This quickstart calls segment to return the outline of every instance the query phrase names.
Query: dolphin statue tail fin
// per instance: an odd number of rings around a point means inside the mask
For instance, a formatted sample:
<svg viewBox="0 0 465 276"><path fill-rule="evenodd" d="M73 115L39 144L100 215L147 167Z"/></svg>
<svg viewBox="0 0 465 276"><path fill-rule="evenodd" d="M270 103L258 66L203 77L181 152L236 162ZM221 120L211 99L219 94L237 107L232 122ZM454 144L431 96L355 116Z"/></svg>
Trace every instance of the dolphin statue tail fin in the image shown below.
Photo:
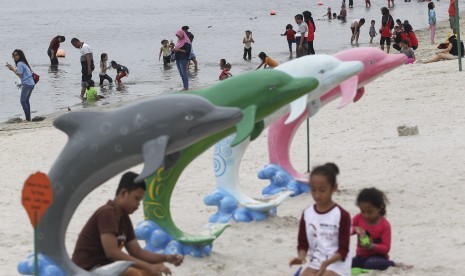
<svg viewBox="0 0 465 276"><path fill-rule="evenodd" d="M133 262L127 261L116 261L116 262L100 267L97 269L91 272L91 275L106 276L121 275L125 270L126 272L127 268L133 264Z"/></svg>
<svg viewBox="0 0 465 276"><path fill-rule="evenodd" d="M359 76L353 76L340 84L340 86L342 97L341 104L340 102L339 108L341 108L353 101L357 94L357 88L359 80Z"/></svg>
<svg viewBox="0 0 465 276"><path fill-rule="evenodd" d="M81 111L83 112L77 112L67 113L60 116L53 122L53 125L57 128L64 132L69 136L71 136L76 130L77 129L86 122L95 119L96 117L101 115L101 113L99 112L87 112Z"/></svg>
<svg viewBox="0 0 465 276"><path fill-rule="evenodd" d="M307 94L290 103L290 113L286 121L285 122L286 125L291 123L299 117L304 113L306 108L307 108L307 99L308 95Z"/></svg>

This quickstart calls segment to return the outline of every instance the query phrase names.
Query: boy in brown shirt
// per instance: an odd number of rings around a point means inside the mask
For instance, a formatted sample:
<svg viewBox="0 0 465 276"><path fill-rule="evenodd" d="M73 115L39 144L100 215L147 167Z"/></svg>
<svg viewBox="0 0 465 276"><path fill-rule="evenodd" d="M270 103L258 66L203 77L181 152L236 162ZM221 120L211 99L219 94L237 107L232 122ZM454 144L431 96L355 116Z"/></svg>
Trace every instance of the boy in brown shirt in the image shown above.
<svg viewBox="0 0 465 276"><path fill-rule="evenodd" d="M138 175L132 172L127 172L122 177L118 186L114 200L110 200L93 214L82 230L77 241L72 259L75 264L84 269L89 271L116 261L124 260L134 262L132 266L127 269L123 275L127 276L132 275L152 275L171 274L171 270L162 263L167 262L179 266L183 261L183 255L176 255L158 254L142 249L137 241L135 237L134 230L129 215L135 212L138 208L146 190L145 183L134 183L134 180ZM126 248L127 253L122 251L122 247Z"/></svg>

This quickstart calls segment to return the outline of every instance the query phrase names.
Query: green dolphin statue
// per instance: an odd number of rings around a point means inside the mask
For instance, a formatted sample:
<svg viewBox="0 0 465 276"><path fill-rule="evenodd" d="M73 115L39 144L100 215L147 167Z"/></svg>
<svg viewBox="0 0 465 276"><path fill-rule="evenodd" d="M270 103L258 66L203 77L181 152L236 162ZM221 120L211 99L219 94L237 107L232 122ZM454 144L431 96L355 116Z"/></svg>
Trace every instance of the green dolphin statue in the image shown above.
<svg viewBox="0 0 465 276"><path fill-rule="evenodd" d="M144 199L144 212L145 218L154 222L171 236L175 240L187 245L201 246L210 244L230 225L226 224L220 224L210 229L210 233L196 236L183 232L175 225L170 213L170 199L178 178L191 161L218 142L236 131L236 137L231 145L237 145L247 138L252 140L258 137L264 127L263 119L287 104L314 90L318 85L317 79L311 77L295 78L282 71L274 70L259 70L235 76L210 87L182 93L194 94L205 98L215 105L226 107L239 107L243 113L243 118L237 125L207 137L184 149L176 156L170 156L171 160L165 160L165 166L158 170L156 174L146 179L147 189Z"/></svg>

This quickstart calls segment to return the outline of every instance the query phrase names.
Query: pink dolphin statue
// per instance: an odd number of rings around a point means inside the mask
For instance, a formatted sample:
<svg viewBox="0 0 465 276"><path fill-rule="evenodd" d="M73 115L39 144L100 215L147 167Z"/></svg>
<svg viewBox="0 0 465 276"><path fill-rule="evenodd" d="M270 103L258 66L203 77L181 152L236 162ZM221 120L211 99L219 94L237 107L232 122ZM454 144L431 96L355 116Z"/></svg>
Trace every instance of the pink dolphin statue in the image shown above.
<svg viewBox="0 0 465 276"><path fill-rule="evenodd" d="M268 139L269 159L271 164L276 164L286 171L296 180L309 183L308 175L300 173L294 168L290 160L289 151L294 135L298 128L305 119L314 115L320 108L338 97L343 98L340 107L343 107L352 101L356 103L363 95L365 86L380 76L406 63L406 56L402 54L390 55L376 48L370 47L363 47L341 51L333 56L342 61L361 61L364 65L364 69L355 76L321 96L318 101L310 102L307 107L307 111L289 124L286 121L289 114L274 122L269 128ZM340 85L354 86L355 84L357 88L357 94L353 100L349 97L343 97L341 91L345 88Z"/></svg>

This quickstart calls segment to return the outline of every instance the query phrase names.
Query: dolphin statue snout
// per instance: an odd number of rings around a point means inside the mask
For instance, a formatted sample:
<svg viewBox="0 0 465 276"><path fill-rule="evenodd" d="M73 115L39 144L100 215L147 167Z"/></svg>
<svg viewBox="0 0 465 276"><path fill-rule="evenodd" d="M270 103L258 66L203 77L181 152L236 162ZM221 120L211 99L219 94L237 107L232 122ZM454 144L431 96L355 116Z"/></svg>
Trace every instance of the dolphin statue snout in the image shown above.
<svg viewBox="0 0 465 276"><path fill-rule="evenodd" d="M214 130L220 131L226 128L224 126L230 126L240 122L243 117L243 113L242 113L241 109L232 107L216 107L216 109L209 113L205 118L201 119L199 123L189 129L189 132L204 132L205 130L216 131Z"/></svg>
<svg viewBox="0 0 465 276"><path fill-rule="evenodd" d="M400 54L394 55L389 54L391 55L386 55L380 62L380 66L384 68L394 68L401 65L405 64L405 62L407 61L407 57L408 56Z"/></svg>

